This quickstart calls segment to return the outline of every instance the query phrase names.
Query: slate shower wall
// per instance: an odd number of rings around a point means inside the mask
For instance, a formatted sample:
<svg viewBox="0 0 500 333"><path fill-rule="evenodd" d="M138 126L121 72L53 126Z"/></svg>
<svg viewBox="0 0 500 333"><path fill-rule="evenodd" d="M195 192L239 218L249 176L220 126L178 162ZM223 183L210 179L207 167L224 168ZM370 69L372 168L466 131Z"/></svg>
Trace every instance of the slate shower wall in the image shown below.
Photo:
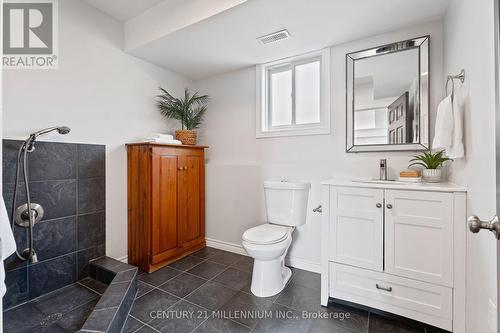
<svg viewBox="0 0 500 333"><path fill-rule="evenodd" d="M105 255L105 146L84 144L37 142L35 151L29 155L29 183L32 203L40 203L46 211L43 220L34 226L34 244L39 262L34 264L20 261L14 254L5 261L7 292L3 300L4 310L72 283L87 276L89 260ZM3 196L10 216L11 212L17 152L23 141L14 140L3 140ZM16 226L14 231L18 252L28 247L28 236L27 229ZM20 181L17 206L26 202L23 182Z"/></svg>

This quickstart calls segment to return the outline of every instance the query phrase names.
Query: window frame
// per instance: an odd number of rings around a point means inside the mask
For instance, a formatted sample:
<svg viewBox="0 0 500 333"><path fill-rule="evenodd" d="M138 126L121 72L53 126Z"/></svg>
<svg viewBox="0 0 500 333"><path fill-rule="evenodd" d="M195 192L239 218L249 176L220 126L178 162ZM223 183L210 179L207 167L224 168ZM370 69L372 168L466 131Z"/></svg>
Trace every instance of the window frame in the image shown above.
<svg viewBox="0 0 500 333"><path fill-rule="evenodd" d="M285 136L310 135L329 134L331 126L330 121L330 47L325 49L264 64L256 66L256 129L256 137L259 138ZM295 68L301 65L315 62L320 61L320 120L318 123L300 124L296 124L295 73ZM292 79L292 116L291 125L284 125L272 126L272 119L271 78L272 74L283 72L289 70L291 71Z"/></svg>

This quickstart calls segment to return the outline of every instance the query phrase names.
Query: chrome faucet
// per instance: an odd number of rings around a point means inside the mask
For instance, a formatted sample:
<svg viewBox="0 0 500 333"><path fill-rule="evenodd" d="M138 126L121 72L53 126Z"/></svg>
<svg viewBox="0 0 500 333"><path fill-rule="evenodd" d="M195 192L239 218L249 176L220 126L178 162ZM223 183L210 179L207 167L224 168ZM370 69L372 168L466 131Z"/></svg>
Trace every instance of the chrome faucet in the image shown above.
<svg viewBox="0 0 500 333"><path fill-rule="evenodd" d="M379 179L382 180L387 180L387 160L385 159L380 159L380 175Z"/></svg>

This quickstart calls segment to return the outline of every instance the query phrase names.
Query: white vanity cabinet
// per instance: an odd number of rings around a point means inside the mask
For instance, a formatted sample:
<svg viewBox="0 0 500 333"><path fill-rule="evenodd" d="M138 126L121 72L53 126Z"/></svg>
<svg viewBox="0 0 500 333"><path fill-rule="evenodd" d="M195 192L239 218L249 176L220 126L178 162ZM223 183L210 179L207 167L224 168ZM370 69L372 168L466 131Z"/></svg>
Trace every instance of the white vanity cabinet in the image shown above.
<svg viewBox="0 0 500 333"><path fill-rule="evenodd" d="M382 184L366 182L331 180L322 182L322 202L323 210L322 233L322 305L327 305L329 298L356 303L403 316L454 332L465 332L465 249L466 225L466 195L464 189L448 184Z"/></svg>

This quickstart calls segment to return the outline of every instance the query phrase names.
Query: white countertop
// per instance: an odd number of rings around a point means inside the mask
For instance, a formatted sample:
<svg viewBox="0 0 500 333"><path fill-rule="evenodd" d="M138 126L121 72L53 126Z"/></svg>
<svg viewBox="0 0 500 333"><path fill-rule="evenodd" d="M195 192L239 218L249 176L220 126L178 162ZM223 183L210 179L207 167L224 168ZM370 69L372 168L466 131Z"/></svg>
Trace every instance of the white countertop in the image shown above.
<svg viewBox="0 0 500 333"><path fill-rule="evenodd" d="M412 190L423 191L452 192L466 192L466 188L462 186L451 183L404 183L396 181L395 183L371 183L370 180L372 179L355 178L351 179L337 179L333 178L319 182L323 185L328 185L352 187L377 188L382 189Z"/></svg>

